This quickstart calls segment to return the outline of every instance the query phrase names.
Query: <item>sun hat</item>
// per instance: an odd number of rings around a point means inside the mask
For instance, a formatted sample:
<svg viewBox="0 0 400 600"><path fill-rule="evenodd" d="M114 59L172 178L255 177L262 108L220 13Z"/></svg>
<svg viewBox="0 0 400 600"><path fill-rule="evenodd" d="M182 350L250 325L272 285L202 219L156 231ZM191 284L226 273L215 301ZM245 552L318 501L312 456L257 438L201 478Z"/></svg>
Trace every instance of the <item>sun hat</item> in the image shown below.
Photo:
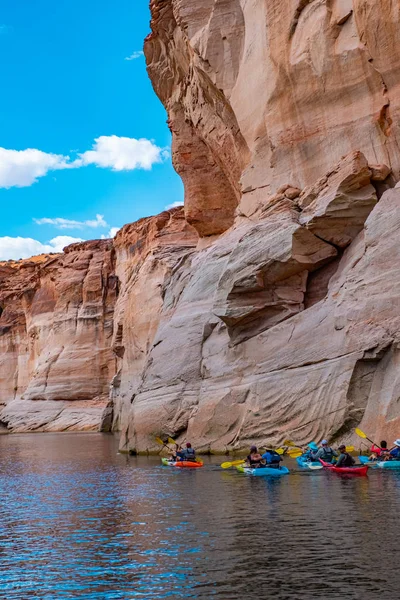
<svg viewBox="0 0 400 600"><path fill-rule="evenodd" d="M328 443L329 442L325 439L323 439L321 443L321 445L327 445Z"/></svg>
<svg viewBox="0 0 400 600"><path fill-rule="evenodd" d="M394 441L394 445L397 445L395 446L400 447L400 439L398 439Z"/></svg>
<svg viewBox="0 0 400 600"><path fill-rule="evenodd" d="M309 447L312 451L313 450L317 451L318 449L318 445L314 442L310 442L308 445L308 449Z"/></svg>

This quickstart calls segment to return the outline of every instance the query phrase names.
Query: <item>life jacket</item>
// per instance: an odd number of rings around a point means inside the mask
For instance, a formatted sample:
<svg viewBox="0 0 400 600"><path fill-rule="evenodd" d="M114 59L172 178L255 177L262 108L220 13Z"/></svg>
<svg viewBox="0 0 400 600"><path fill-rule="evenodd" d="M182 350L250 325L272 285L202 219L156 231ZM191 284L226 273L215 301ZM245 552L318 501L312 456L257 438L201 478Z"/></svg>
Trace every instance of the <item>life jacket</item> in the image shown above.
<svg viewBox="0 0 400 600"><path fill-rule="evenodd" d="M345 459L341 462L340 467L350 467L354 466L355 462L355 461L351 455L346 452L345 453Z"/></svg>
<svg viewBox="0 0 400 600"><path fill-rule="evenodd" d="M184 455L184 460L192 462L195 462L196 460L196 454L194 449L192 448L186 448L183 453Z"/></svg>
<svg viewBox="0 0 400 600"><path fill-rule="evenodd" d="M325 462L332 462L335 455L334 456L334 451L329 447L330 448L325 448L323 449L324 451L321 457Z"/></svg>
<svg viewBox="0 0 400 600"><path fill-rule="evenodd" d="M263 458L265 458L267 464L270 465L275 464L279 464L280 461L282 461L282 457L274 450L268 450L263 456Z"/></svg>

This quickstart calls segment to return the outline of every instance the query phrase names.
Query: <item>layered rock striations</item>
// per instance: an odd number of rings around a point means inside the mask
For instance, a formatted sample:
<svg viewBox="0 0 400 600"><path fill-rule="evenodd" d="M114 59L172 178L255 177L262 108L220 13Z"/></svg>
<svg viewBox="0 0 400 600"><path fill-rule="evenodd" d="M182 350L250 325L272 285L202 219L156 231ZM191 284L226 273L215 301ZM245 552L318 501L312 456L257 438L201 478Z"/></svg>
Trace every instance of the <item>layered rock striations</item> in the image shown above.
<svg viewBox="0 0 400 600"><path fill-rule="evenodd" d="M352 429L358 425L375 439L399 437L400 321L399 301L400 193L399 111L400 89L399 3L369 0L152 0L152 32L144 44L148 70L156 92L166 107L173 136L173 162L185 185L185 206L124 226L114 240L70 246L63 255L0 265L0 398L4 406L0 418L12 431L110 427L121 432L120 450L135 452L156 450L155 435L189 440L203 452L242 448L249 444L272 445L289 438L300 444L327 437L333 440L354 440Z"/></svg>
<svg viewBox="0 0 400 600"><path fill-rule="evenodd" d="M109 384L115 372L116 359L111 349L111 341L113 330L113 312L118 290L118 283L114 273L114 251L111 240L74 244L66 248L64 254L35 257L34 259L0 264L0 401L3 406L0 419L12 431L98 430L109 418Z"/></svg>
<svg viewBox="0 0 400 600"><path fill-rule="evenodd" d="M396 363L398 319L395 300L398 278L389 255L396 256L399 189L393 189L400 175L399 135L399 107L400 55L397 44L400 13L396 2L381 6L372 0L253 1L249 0L152 0L152 32L144 44L148 68L155 90L167 108L173 139L173 161L185 184L185 217L201 237L196 251L191 252L164 285L157 311L159 323L147 351L146 367L132 389L131 403L120 422L123 433L121 448L135 450L153 447L152 437L163 432L189 439L205 450L241 446L249 442L278 443L290 435L300 442L324 436L346 439L355 423L367 426L376 435L394 435L400 420L395 389L384 382Z"/></svg>

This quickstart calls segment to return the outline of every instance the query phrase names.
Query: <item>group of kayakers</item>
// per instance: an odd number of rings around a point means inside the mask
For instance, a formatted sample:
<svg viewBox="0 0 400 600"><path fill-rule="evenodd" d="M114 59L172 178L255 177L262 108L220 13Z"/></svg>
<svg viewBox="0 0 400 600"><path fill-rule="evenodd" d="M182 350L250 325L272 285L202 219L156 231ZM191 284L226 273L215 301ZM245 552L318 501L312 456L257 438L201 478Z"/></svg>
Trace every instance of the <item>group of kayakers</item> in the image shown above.
<svg viewBox="0 0 400 600"><path fill-rule="evenodd" d="M326 439L323 439L319 448L315 441L308 444L303 453L302 458L309 461L317 461L321 460L326 463L335 463L335 467L352 467L357 463L346 449L346 445L341 444L336 451L331 447ZM246 463L249 467L256 468L268 467L279 468L282 457L274 450L267 450L264 454L260 454L256 446L251 446L249 454L246 459ZM379 446L373 444L371 451L370 461L400 460L400 439L396 439L393 444L393 448L389 449L386 441L382 440Z"/></svg>
<svg viewBox="0 0 400 600"><path fill-rule="evenodd" d="M388 449L387 445L387 441L383 440L381 441L379 446L374 444L371 448L371 453L370 460L373 461L380 460L378 461L396 460L400 460L400 439L396 439L393 443L394 444L392 448Z"/></svg>
<svg viewBox="0 0 400 600"><path fill-rule="evenodd" d="M335 467L351 467L355 465L355 460L346 449L346 445L341 444L336 451L331 447L326 439L321 442L320 447L314 442L309 443L302 453L302 459L316 462L320 460L326 463L335 463ZM274 450L268 449L262 455L257 448L254 444L250 449L250 453L246 458L246 465L253 468L279 468L282 460L282 456ZM387 441L382 440L379 446L374 444L371 448L371 452L370 461L400 460L400 438L393 441L393 447L389 449ZM176 449L171 453L171 460L178 461L196 462L196 453L190 442L186 442L185 446L176 445Z"/></svg>
<svg viewBox="0 0 400 600"><path fill-rule="evenodd" d="M347 450L344 444L340 445L337 451L330 447L327 440L323 439L319 448L315 442L311 442L306 448L303 454L303 458L313 461L321 460L327 463L335 463L337 467L350 467L355 465L355 460ZM371 448L371 454L369 459L371 462L375 461L400 460L400 439L396 439L393 443L393 447L389 450L387 441L382 440L379 446L373 444Z"/></svg>

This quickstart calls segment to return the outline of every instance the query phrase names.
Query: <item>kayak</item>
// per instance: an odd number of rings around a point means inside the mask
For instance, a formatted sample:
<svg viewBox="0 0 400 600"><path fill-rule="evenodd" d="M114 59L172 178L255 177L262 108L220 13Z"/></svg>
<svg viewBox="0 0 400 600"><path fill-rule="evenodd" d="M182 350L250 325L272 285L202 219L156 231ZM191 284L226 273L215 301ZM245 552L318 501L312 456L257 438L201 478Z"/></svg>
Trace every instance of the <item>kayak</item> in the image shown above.
<svg viewBox="0 0 400 600"><path fill-rule="evenodd" d="M165 466L177 467L182 468L196 468L203 467L203 462L199 461L200 462L188 461L177 461L171 460L167 458L162 458L162 464Z"/></svg>
<svg viewBox="0 0 400 600"><path fill-rule="evenodd" d="M268 476L277 477L282 476L289 473L289 468L282 466L278 468L269 467L255 468L240 466L236 466L238 472L243 473L247 475L258 476Z"/></svg>
<svg viewBox="0 0 400 600"><path fill-rule="evenodd" d="M308 459L303 457L303 456L299 456L301 457L296 458L297 463L299 467L307 469L315 470L323 468L319 461L311 461Z"/></svg>
<svg viewBox="0 0 400 600"><path fill-rule="evenodd" d="M334 472L343 474L360 475L367 475L368 465L348 467L337 467L320 459L320 461L324 468Z"/></svg>
<svg viewBox="0 0 400 600"><path fill-rule="evenodd" d="M363 465L368 465L369 467L396 470L400 470L400 461L398 460L382 461L371 461L370 462L369 457L363 456L359 456L358 458Z"/></svg>

